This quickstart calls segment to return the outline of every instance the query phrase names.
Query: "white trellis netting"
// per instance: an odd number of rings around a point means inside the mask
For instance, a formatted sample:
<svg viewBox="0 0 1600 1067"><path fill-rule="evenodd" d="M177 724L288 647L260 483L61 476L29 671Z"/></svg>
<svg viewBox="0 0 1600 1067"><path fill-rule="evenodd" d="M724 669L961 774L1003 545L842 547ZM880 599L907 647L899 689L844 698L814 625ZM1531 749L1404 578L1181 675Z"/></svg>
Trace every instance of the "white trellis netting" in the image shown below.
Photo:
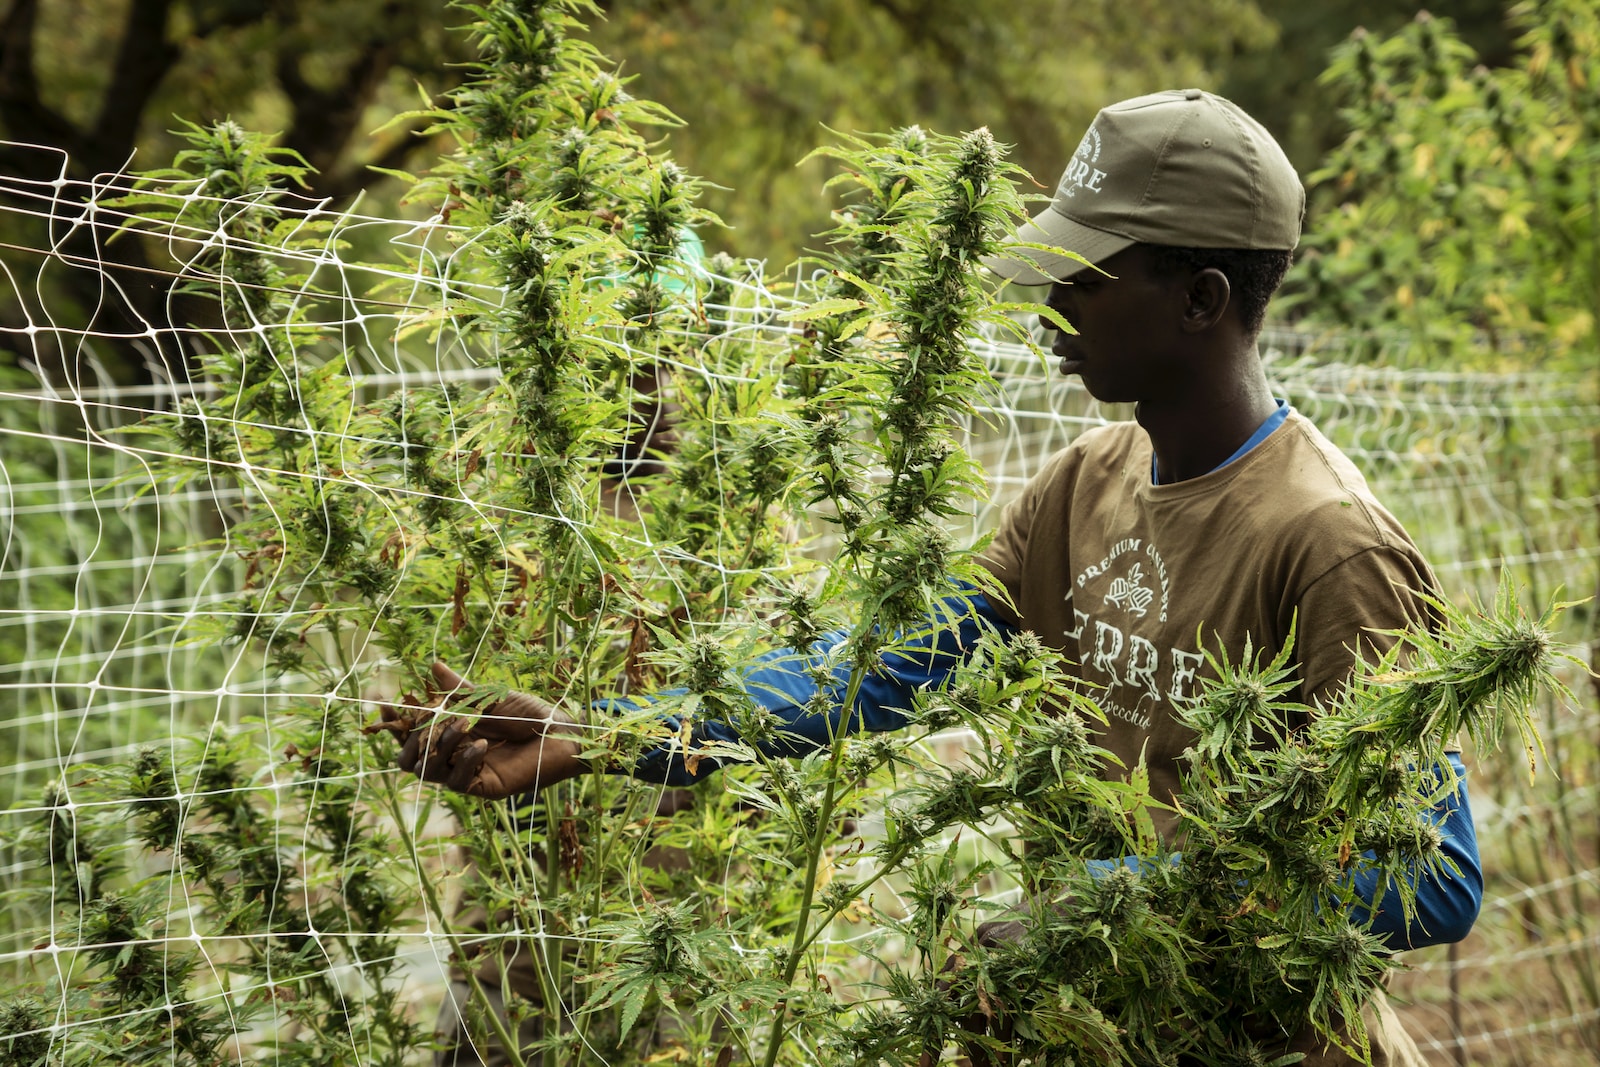
<svg viewBox="0 0 1600 1067"><path fill-rule="evenodd" d="M142 748L235 722L295 693L292 677L269 680L242 649L188 643L191 624L230 611L246 565L225 538L242 493L201 479L173 492L151 477L152 446L118 431L212 389L172 373L198 331L168 326L181 277L119 267L101 250L125 219L112 201L127 189L116 175L92 188L64 181L0 183L0 218L31 238L5 248L0 346L10 351L0 394L0 694L10 712L0 724L0 749L11 762L5 819L37 817L43 783L82 763L126 761ZM1599 476L1594 435L1600 414L1592 377L1522 372L1500 374L1389 368L1348 361L1339 337L1269 329L1262 346L1278 388L1350 454L1428 552L1449 595L1486 595L1506 566L1536 596L1584 597L1597 588ZM1473 793L1491 880L1480 930L1463 946L1415 954L1415 970L1397 983L1409 1021L1433 1055L1465 1062L1577 1063L1600 1045L1600 869L1596 835L1596 713L1592 698L1577 708L1550 709L1545 741L1560 776L1544 775L1535 786L1512 760L1479 769ZM406 332L419 314L437 305L457 246L444 225L328 213L323 205L304 204L285 215L335 222L321 244L286 253L309 278L298 298L364 363L363 392L374 397L422 384L486 385L494 375L455 334ZM993 496L974 507L967 533L977 534L1050 453L1086 427L1113 417L1019 346L990 343L983 350L1003 391L968 433L988 473ZM778 343L790 327L776 314L796 300L746 278L725 280L738 298L704 310L753 343ZM22 983L52 965L29 929L7 929L1 972ZM141 352L155 385L117 385L103 365L111 349ZM168 248L179 264L225 239L217 233L176 232ZM403 246L414 270L367 266L358 250ZM69 285L78 305L87 290L100 296L87 322L66 317L61 295ZM0 858L5 879L15 879L40 858L14 852ZM1571 614L1574 640L1594 639L1592 616L1582 607ZM497 292L456 288L451 298L494 304ZM443 951L429 943L416 960L438 959Z"/></svg>

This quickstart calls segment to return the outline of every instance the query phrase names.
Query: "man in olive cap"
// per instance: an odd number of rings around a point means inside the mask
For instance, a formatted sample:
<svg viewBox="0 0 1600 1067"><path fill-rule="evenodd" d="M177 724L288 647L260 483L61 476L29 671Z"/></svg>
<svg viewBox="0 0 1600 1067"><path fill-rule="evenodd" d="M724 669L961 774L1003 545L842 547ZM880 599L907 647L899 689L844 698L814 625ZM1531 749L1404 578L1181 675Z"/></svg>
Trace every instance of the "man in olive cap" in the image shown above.
<svg viewBox="0 0 1600 1067"><path fill-rule="evenodd" d="M1210 653L1238 663L1247 647L1270 658L1293 637L1300 703L1327 704L1347 683L1359 657L1371 658L1394 642L1393 631L1430 623L1431 570L1399 523L1373 496L1356 468L1309 421L1273 395L1256 347L1265 309L1290 264L1304 209L1304 191L1290 163L1265 129L1227 100L1195 89L1140 96L1102 109L1077 148L1049 206L1020 228L1005 254L986 262L992 272L1022 285L1050 285L1046 303L1074 329L1056 332L1052 352L1097 400L1135 403L1135 421L1090 430L1055 455L1006 508L983 562L1008 594L1009 604L975 595L972 616L941 619L952 649L969 648L982 628L1028 629L1072 660L1109 718L1096 741L1131 767L1144 762L1157 800L1176 793L1180 756L1193 740L1173 710L1196 693ZM447 722L412 731L401 752L402 767L477 796L510 796L584 771L567 713L519 693L492 710L500 717ZM749 676L750 696L785 721L789 737L760 746L777 755L825 745L837 729L889 730L905 726L915 689L941 681L958 655L889 658L866 682L851 714L809 715L817 685L808 656L782 650ZM1461 788L1433 813L1460 876L1421 877L1412 921L1392 909L1378 913L1372 929L1396 949L1461 939L1476 917L1483 885L1459 756L1450 756ZM1374 1065L1411 1065L1423 1061L1381 997L1366 1013ZM679 786L703 778L714 759L685 760L682 746L665 746L628 772ZM1351 1062L1310 1032L1282 1037L1284 1051L1306 1053L1308 1064ZM698 738L737 740L727 723L695 723ZM441 664L434 680L445 694L465 685ZM1375 878L1357 878L1365 899L1374 899ZM1017 928L998 923L986 931L991 940ZM1168 835L1176 822L1169 812L1156 829Z"/></svg>
<svg viewBox="0 0 1600 1067"><path fill-rule="evenodd" d="M1006 509L983 562L1008 591L1012 606L992 605L1006 621L1056 639L1080 663L1111 723L1100 742L1132 766L1143 756L1157 797L1176 792L1179 760L1193 737L1173 716L1173 705L1191 695L1206 652L1195 639L1202 626L1236 662L1247 645L1273 656L1293 634L1302 703L1327 705L1350 679L1358 653L1370 660L1394 642L1392 631L1429 623L1433 573L1397 520L1373 497L1357 469L1310 422L1272 394L1256 345L1266 306L1290 265L1304 211L1304 188L1278 144L1258 123L1226 99L1194 89L1151 94L1104 108L1081 141L1049 206L1018 230L1012 251L985 264L1017 284L1051 286L1046 301L1076 332L1057 331L1052 351L1099 401L1136 403L1135 421L1089 431L1053 458ZM1460 940L1470 928L1481 900L1481 873L1459 756L1450 756L1463 787L1436 814L1461 875L1421 883L1416 923L1381 914L1374 927L1396 948ZM1374 1065L1423 1062L1382 998L1367 1013ZM1349 1062L1308 1033L1296 1036L1289 1048L1313 1062Z"/></svg>

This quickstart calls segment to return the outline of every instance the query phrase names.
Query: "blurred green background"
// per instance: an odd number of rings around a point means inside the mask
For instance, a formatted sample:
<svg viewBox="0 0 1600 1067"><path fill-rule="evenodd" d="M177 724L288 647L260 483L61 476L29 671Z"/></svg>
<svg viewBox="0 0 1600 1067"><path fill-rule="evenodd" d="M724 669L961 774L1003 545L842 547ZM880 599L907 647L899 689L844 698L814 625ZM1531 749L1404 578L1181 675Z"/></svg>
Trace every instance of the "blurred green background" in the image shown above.
<svg viewBox="0 0 1600 1067"><path fill-rule="evenodd" d="M729 228L704 235L709 249L786 265L828 226L824 162L796 163L835 131L879 131L916 122L948 133L987 124L1048 192L1091 116L1107 102L1165 87L1198 86L1227 94L1268 124L1306 175L1344 135L1334 95L1317 82L1332 48L1359 26L1383 35L1415 19L1416 5L1378 0L1218 0L1180 5L1151 0L1000 4L952 0L633 0L606 0L589 37L633 82L636 94L662 102L684 120L686 128L660 131L677 160L715 185L706 198ZM41 181L166 166L176 147L176 117L206 123L230 116L251 130L274 131L318 170L309 192L345 205L362 194L365 212L394 213L401 188L369 167L423 170L448 147L421 133L421 120L393 119L458 85L472 45L452 29L466 13L440 0L7 0L0 4L0 137L61 148L66 159L0 145L0 172ZM1501 0L1450 0L1435 6L1489 66L1512 62L1516 36ZM0 301L0 326L23 321L17 297ZM131 244L121 254L137 267L143 254ZM0 234L14 246L38 243Z"/></svg>

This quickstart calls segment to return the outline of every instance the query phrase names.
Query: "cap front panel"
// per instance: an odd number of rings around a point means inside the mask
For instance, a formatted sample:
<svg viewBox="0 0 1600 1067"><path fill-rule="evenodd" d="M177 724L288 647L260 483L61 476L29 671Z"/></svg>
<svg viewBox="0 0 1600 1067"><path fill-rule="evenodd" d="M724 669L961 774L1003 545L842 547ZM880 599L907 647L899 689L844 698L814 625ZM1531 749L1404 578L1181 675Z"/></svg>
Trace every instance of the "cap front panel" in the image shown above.
<svg viewBox="0 0 1600 1067"><path fill-rule="evenodd" d="M1060 211L1081 200L1098 200L1103 191L1106 173L1101 164L1109 164L1110 160L1102 158L1104 146L1097 124L1091 124L1071 158L1058 185L1055 204Z"/></svg>
<svg viewBox="0 0 1600 1067"><path fill-rule="evenodd" d="M1137 223L1137 208L1149 183L1157 159L1148 138L1128 129L1122 109L1105 108L1088 130L1063 175L1053 206L1058 213L1084 225L1142 240Z"/></svg>

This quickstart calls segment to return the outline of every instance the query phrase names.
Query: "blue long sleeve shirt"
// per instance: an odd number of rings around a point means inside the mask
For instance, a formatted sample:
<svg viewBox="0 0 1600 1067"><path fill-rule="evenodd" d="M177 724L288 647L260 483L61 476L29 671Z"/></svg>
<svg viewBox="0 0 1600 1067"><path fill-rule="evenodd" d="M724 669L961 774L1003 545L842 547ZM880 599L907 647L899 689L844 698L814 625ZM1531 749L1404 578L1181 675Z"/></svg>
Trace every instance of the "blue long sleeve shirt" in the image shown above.
<svg viewBox="0 0 1600 1067"><path fill-rule="evenodd" d="M938 625L907 647L881 656L879 669L867 673L848 717L843 704L850 672L849 664L827 654L846 639L846 630L826 634L809 650L776 649L764 655L742 676L750 700L771 713L782 726L774 738L753 745L732 723L710 718L694 720L691 747L711 742L744 743L772 757L796 757L829 745L840 729L856 732L893 731L907 727L916 692L940 687L988 629L1007 635L1017 632L979 592L946 598L935 609ZM1370 930L1398 950L1461 940L1470 930L1482 901L1482 872L1467 792L1465 769L1458 755L1449 755L1457 790L1430 810L1429 815L1442 832L1444 853L1460 871L1459 877L1444 870L1415 873L1410 880L1416 891L1414 912L1407 922L1392 886L1384 896ZM649 751L627 772L640 779L684 787L702 781L719 763L713 757L698 758L695 775L689 772L683 747L673 742ZM1376 894L1378 873L1366 869L1353 877L1359 898L1370 905ZM675 736L682 727L676 716L663 716ZM613 701L613 707L640 707L639 700ZM826 702L816 701L820 687L828 690ZM1369 910L1359 908L1355 918L1364 922ZM1105 866L1124 861L1096 861ZM829 710L817 714L819 703Z"/></svg>

